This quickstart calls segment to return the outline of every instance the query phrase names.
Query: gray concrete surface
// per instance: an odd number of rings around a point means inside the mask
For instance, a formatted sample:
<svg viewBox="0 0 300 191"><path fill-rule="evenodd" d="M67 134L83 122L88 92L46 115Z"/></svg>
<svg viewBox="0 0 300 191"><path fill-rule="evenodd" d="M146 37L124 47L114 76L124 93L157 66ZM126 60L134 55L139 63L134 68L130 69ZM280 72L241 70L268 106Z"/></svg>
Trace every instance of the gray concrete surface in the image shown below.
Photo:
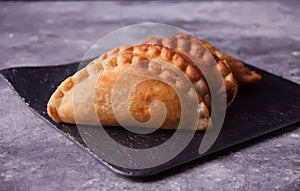
<svg viewBox="0 0 300 191"><path fill-rule="evenodd" d="M91 45L104 35L123 26L146 21L159 22L174 25L185 29L210 41L222 50L256 66L300 84L300 18L300 1L248 1L198 2L125 2L120 2L0 2L0 69L15 66L29 66L56 65L80 60ZM13 92L1 78L0 88L0 190L300 190L300 129L297 125L261 138L214 158L210 158L205 161L196 161L192 164L176 169L150 180L134 180L122 177L113 173L52 128L45 122L34 115Z"/></svg>

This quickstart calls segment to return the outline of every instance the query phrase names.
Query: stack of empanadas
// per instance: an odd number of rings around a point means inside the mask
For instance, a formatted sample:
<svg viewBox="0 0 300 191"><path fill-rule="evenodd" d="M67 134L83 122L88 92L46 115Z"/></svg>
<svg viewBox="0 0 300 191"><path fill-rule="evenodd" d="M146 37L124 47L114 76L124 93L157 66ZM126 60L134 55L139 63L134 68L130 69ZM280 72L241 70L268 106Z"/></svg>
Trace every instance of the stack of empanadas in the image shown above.
<svg viewBox="0 0 300 191"><path fill-rule="evenodd" d="M51 97L48 103L47 108L48 114L55 122L76 123L93 125L116 126L120 125L114 112L122 113L125 108L122 104L115 106L113 112L112 101L112 90L115 83L126 69L135 65L156 75L162 76L165 80L172 79L172 72L159 63L170 64L183 72L193 85L196 91L199 104L199 122L197 130L204 130L211 126L211 120L210 116L211 106L211 99L208 85L203 73L199 68L195 62L204 63L208 53L215 59L217 69L222 75L226 90L227 100L227 107L233 102L238 90L237 84L249 84L260 80L261 76L254 71L250 71L243 63L223 53L207 42L189 34L180 33L176 35L164 38L160 38L152 37L141 42L141 45L118 47L102 55L88 64L88 65L61 83ZM133 118L140 122L147 122L151 117L151 112L160 112L149 105L155 100L160 100L165 105L166 111L166 115L165 120L160 128L169 129L176 129L181 116L181 109L180 100L175 90L170 87L167 83L155 79L151 79L138 84L130 93L128 101L128 108ZM130 81L142 77L135 73L134 75L128 76L126 80ZM130 116L124 114L120 116L122 121L126 121ZM124 88L129 88L124 80ZM186 86L183 82L181 85Z"/></svg>

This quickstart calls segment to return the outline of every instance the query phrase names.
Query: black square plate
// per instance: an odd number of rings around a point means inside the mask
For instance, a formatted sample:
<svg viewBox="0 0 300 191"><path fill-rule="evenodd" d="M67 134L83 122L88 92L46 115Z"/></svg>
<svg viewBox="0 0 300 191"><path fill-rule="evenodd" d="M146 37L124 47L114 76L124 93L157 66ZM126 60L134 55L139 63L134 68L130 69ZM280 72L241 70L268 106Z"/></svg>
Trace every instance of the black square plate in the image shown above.
<svg viewBox="0 0 300 191"><path fill-rule="evenodd" d="M300 85L294 83L254 67L248 66L262 75L262 80L258 83L239 88L238 94L234 102L227 111L224 123L220 133L216 141L208 151L202 155L198 154L198 148L204 133L202 132L197 132L188 146L176 157L164 164L153 168L138 170L121 168L110 164L96 157L100 162L115 172L128 176L137 177L143 177L153 175L182 164L197 159L259 136L300 121ZM58 85L67 77L76 72L79 62L65 65L41 67L23 67L6 69L1 71L2 76L11 86L14 90L29 106L34 112L52 124L51 126L57 129L80 146L85 149L86 146L82 140L78 131L75 125L65 124L57 124L48 117L46 110L46 105L49 98ZM105 127L105 130L116 140L120 143L126 146L136 145L142 147L153 147L168 139L175 132L164 130L158 130L151 134L147 135L136 135L118 127ZM87 152L89 150L83 149Z"/></svg>

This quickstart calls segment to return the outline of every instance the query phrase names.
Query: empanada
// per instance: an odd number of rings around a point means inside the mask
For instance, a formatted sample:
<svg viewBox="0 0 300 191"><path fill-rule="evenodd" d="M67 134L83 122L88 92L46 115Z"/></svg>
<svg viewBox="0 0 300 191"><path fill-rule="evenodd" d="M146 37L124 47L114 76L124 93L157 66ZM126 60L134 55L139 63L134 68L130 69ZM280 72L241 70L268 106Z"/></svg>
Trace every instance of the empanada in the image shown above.
<svg viewBox="0 0 300 191"><path fill-rule="evenodd" d="M141 42L142 43L161 44L161 45L177 49L181 52L185 53L192 57L199 57L199 47L199 43L205 46L213 55L217 59L222 60L226 67L223 66L221 62L217 64L220 66L220 71L222 71L224 79L226 78L226 74L229 67L233 73L235 78L236 78L238 83L243 85L253 83L260 80L261 76L254 71L249 70L243 63L232 57L223 53L208 42L200 39L195 36L189 34L183 33L178 33L177 35L164 38L151 37ZM200 50L200 52L202 51L204 50Z"/></svg>
<svg viewBox="0 0 300 191"><path fill-rule="evenodd" d="M210 109L210 95L207 83L199 69L189 57L190 55L199 59L205 59L203 48L201 49L202 45L206 46L212 53L217 63L218 70L222 73L227 95L227 107L231 104L237 92L237 84L234 76L231 71L231 66L238 68L235 74L258 75L253 72L245 72L245 66L239 64L235 65L237 62L232 57L230 65L227 57L218 50L195 37L191 35L179 34L175 36L162 39L156 38L151 38L145 41L140 45L119 47L104 54L90 63L85 67L61 83L51 97L47 105L47 110L50 117L56 122L74 123L98 125L100 121L103 126L116 126L120 125L114 114L114 112L122 113L125 107L120 105L117 110L113 112L112 103L112 89L116 81L128 67L135 65L146 70L150 71L167 79L172 77L172 72L159 64L162 62L170 64L183 72L190 81L194 85L199 103L199 122L197 130L204 130L211 126ZM151 116L150 112L159 112L155 106L150 108L150 104L155 100L159 100L164 103L167 112L165 120L161 127L165 129L172 129L176 128L181 116L180 102L177 94L169 85L159 80L151 79L138 84L131 92L128 102L130 112L134 119L140 122L145 122L149 120ZM128 81L141 77L137 74L128 76ZM125 120L130 117L124 114L122 117ZM255 80L241 81L247 83L259 80ZM183 82L180 86L187 86ZM127 125L132 125L129 121ZM245 79L241 77L237 79Z"/></svg>

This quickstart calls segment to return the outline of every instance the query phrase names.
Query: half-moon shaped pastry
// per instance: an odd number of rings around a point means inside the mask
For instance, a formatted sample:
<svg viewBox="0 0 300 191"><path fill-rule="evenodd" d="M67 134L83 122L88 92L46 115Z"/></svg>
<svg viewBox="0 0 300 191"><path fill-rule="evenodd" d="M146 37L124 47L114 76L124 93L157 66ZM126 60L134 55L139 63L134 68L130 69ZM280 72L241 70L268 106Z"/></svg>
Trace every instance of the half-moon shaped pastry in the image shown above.
<svg viewBox="0 0 300 191"><path fill-rule="evenodd" d="M248 68L240 61L222 52L208 42L204 40L202 40L195 36L189 34L183 33L178 33L177 35L164 38L151 37L141 42L141 43L152 44L159 44L176 49L183 53L192 57L199 57L199 53L204 51L199 48L203 47L198 45L201 44L212 53L216 60L220 60L223 62L218 62L219 67L222 72L224 79L226 79L226 75L228 75L228 70L232 71L239 84L244 85L256 82L261 80L261 76L254 71L252 71ZM225 63L225 68L224 66Z"/></svg>
<svg viewBox="0 0 300 191"><path fill-rule="evenodd" d="M113 112L124 112L122 111L113 111L111 97L113 85L123 72L130 66L136 64L153 71L158 75L163 76L167 79L172 73L160 66L162 61L172 65L183 72L190 81L196 87L199 106L200 121L197 130L206 129L210 124L210 116L209 111L202 98L209 94L207 85L200 70L196 67L194 63L184 55L174 49L156 45L149 44L147 45L141 45L118 48L93 61L84 68L67 79L58 87L49 100L47 109L50 116L54 121L59 122L88 124L97 125L100 119L101 125L110 126L118 126L119 124ZM175 91L167 84L158 80L153 79L142 82L135 87L130 95L129 102L129 109L132 115L137 121L144 122L149 121L151 114L150 110L156 111L155 108L149 108L150 104L155 100L159 100L164 103L167 112L165 120L161 127L165 129L176 128L181 115L180 101ZM78 99L74 100L74 90L77 86L76 96ZM138 77L135 75L131 75L127 80ZM91 114L97 112L97 117L93 117ZM74 113L75 108L81 108L78 110ZM188 84L182 84L183 87ZM76 121L74 114L76 115Z"/></svg>
<svg viewBox="0 0 300 191"><path fill-rule="evenodd" d="M114 113L117 112L122 113L122 107L117 107L117 111L113 111L112 102L112 90L115 83L127 68L134 65L157 74L167 79L172 77L172 72L165 68L159 63L169 64L182 71L195 88L199 105L199 122L197 130L204 130L211 126L210 111L210 95L208 85L201 71L189 57L191 55L199 59L204 58L203 51L200 47L206 46L212 54L223 77L227 95L227 107L232 103L237 92L237 85L235 77L231 71L231 64L235 67L236 74L257 75L255 72L245 70L245 65L237 64L236 60L230 57L232 62L229 64L229 58L218 50L195 37L184 34L180 34L165 39L151 38L142 43L148 43L134 46L122 46L106 53L94 60L85 67L61 83L51 97L47 105L47 110L50 117L56 122L74 123L94 125L115 126L120 125ZM165 105L166 111L166 117L161 127L164 129L176 129L181 116L180 100L176 92L167 83L154 79L143 81L143 82L134 87L129 97L128 102L129 109L131 114L134 119L140 122L145 122L149 120L153 112L160 112L154 107L149 106L155 100L160 100ZM136 75L128 76L128 81L135 78L140 78ZM186 44L182 39L191 39L190 43ZM247 83L257 81L258 79L245 81ZM188 84L178 83L185 87ZM127 116L125 114L123 121ZM237 79L245 79L241 77Z"/></svg>

